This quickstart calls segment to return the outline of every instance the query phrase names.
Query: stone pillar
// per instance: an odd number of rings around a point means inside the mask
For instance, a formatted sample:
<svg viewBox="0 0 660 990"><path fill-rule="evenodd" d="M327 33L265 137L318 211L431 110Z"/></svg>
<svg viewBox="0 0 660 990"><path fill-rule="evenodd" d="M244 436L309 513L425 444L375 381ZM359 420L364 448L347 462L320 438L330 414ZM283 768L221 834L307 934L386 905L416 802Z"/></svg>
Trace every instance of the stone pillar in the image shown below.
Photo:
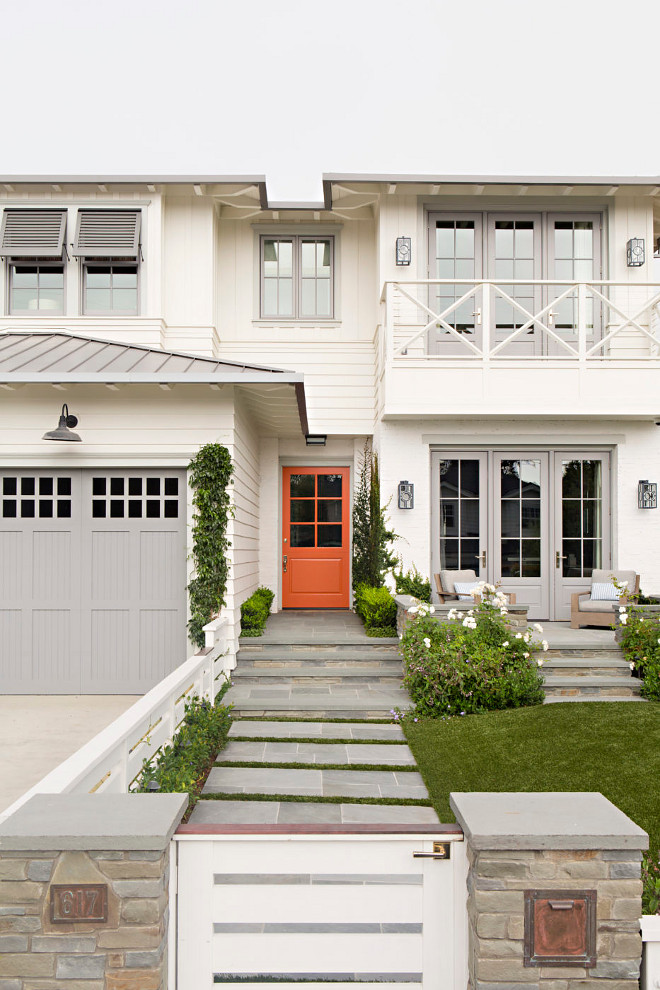
<svg viewBox="0 0 660 990"><path fill-rule="evenodd" d="M600 793L456 793L451 795L451 805L464 831L468 854L469 990L637 990L643 942L640 935L642 850L648 847L648 836ZM580 928L584 919L594 938L582 957ZM553 949L563 958L552 958Z"/></svg>
<svg viewBox="0 0 660 990"><path fill-rule="evenodd" d="M169 907L169 842L187 807L187 794L86 795L36 795L0 826L0 990L166 990Z"/></svg>

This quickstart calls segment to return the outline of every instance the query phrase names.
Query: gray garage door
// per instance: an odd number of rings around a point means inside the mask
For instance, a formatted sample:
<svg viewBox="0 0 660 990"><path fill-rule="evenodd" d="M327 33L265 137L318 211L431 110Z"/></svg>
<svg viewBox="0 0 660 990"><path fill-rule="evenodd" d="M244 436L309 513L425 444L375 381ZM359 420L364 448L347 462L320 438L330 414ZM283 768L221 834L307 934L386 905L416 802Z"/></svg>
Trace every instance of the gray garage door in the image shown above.
<svg viewBox="0 0 660 990"><path fill-rule="evenodd" d="M35 471L23 469L0 471L0 690L4 693L141 693L151 687L187 658L186 625L185 472L170 470L89 470Z"/></svg>

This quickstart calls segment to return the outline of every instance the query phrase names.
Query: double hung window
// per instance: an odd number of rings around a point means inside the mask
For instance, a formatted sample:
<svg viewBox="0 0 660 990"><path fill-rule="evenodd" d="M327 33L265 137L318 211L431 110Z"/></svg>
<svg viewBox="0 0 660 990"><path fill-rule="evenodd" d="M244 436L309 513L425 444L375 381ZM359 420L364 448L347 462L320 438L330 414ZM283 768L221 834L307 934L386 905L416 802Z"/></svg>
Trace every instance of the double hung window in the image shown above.
<svg viewBox="0 0 660 990"><path fill-rule="evenodd" d="M139 210L113 210L92 209L79 211L77 231L73 254L81 259L82 271L82 309L85 314L115 313L125 315L138 313L138 285L140 242L140 225L141 215Z"/></svg>
<svg viewBox="0 0 660 990"><path fill-rule="evenodd" d="M10 314L33 314L40 312L59 314L64 313L64 266L63 261L66 226L66 209L16 209L8 208L4 211L0 239L0 256L8 260L8 310Z"/></svg>
<svg viewBox="0 0 660 990"><path fill-rule="evenodd" d="M261 239L261 303L260 316L264 319L322 320L334 318L334 236L284 235L263 235Z"/></svg>

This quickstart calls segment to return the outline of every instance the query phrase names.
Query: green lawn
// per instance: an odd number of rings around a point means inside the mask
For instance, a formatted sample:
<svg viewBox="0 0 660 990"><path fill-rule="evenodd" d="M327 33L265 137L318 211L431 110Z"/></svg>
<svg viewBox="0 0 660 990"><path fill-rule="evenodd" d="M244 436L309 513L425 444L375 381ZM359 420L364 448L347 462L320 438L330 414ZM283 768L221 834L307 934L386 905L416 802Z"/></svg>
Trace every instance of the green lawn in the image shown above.
<svg viewBox="0 0 660 990"><path fill-rule="evenodd" d="M600 791L650 834L650 851L660 850L660 703L558 703L556 704L459 717L444 721L427 719L404 724L406 735L441 822L455 820L448 803L451 791Z"/></svg>

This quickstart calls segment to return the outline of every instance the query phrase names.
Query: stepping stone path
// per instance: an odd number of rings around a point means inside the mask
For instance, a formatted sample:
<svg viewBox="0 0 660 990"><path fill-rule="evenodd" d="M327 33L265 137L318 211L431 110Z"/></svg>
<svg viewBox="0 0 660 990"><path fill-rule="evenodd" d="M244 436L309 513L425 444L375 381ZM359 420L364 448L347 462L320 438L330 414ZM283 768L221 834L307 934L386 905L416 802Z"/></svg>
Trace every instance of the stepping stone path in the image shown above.
<svg viewBox="0 0 660 990"><path fill-rule="evenodd" d="M271 615L264 638L242 640L227 702L235 706L228 744L219 754L190 820L191 824L311 824L438 825L436 812L428 804L428 793L399 725L368 720L391 718L391 708L407 708L410 700L401 689L401 665L397 640L368 639L358 618L352 612L308 612ZM361 799L375 799L379 803L359 803ZM247 795L245 800L231 799L235 795Z"/></svg>

